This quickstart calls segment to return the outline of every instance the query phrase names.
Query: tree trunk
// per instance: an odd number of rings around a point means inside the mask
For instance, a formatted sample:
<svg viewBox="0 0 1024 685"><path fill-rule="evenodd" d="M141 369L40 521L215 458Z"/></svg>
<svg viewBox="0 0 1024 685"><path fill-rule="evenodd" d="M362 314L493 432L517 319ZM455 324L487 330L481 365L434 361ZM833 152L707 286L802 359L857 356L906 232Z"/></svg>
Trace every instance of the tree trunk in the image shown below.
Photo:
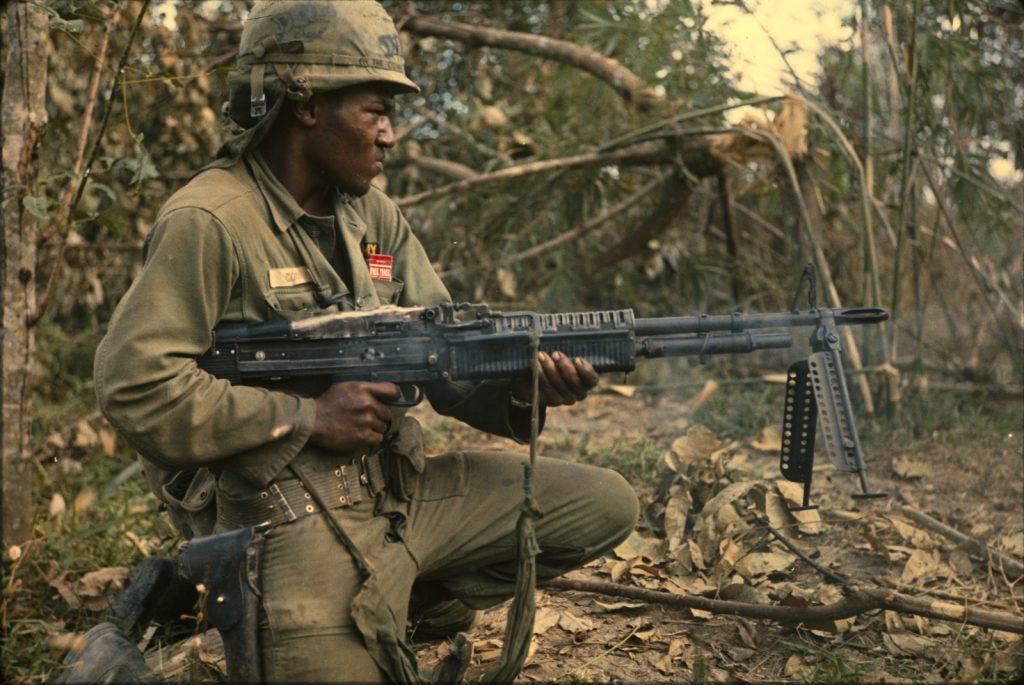
<svg viewBox="0 0 1024 685"><path fill-rule="evenodd" d="M4 190L2 238L0 242L3 329L0 350L0 386L2 390L2 412L0 416L0 460L2 464L2 542L4 550L28 540L32 533L31 404L30 381L34 352L34 335L28 323L36 305L35 289L37 220L25 211L23 199L33 194L35 179L35 153L46 126L45 91L47 74L48 26L46 15L33 5L25 2L11 2L7 8L7 55L2 108L3 159L2 182Z"/></svg>

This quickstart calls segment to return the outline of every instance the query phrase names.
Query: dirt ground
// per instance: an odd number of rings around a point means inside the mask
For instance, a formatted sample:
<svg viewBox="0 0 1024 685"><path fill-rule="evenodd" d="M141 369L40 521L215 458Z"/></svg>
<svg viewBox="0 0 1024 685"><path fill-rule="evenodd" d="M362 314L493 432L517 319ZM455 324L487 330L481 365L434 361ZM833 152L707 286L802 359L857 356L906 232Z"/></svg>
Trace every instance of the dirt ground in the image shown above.
<svg viewBox="0 0 1024 685"><path fill-rule="evenodd" d="M707 597L770 603L828 604L842 599L841 589L766 533L766 520L821 566L846 577L859 587L892 589L904 594L1008 614L1024 628L1024 583L991 560L982 558L908 518L915 512L926 514L1019 562L1024 554L1024 469L1019 435L1008 434L983 446L965 445L943 433L897 442L867 456L871 486L889 493L889 498L860 500L849 497L858 488L855 475L839 474L820 454L815 468L814 499L820 510L793 515L784 504L798 504L799 488L779 480L777 432L768 427L754 435L727 443L692 418L680 397L624 396L606 389L578 406L551 411L540 444L540 454L619 467L635 485L645 511L636 533L611 555L592 563L569 577ZM1020 634L881 610L821 626L789 625L646 603L609 595L560 590L540 590L531 656L517 682L878 682L1013 681L1021 678L1024 647ZM473 680L499 657L506 607L485 611L469 634L475 650L468 680ZM418 407L416 412L436 446L510 449L510 443L483 436ZM422 664L431 665L448 646L436 643L417 646Z"/></svg>

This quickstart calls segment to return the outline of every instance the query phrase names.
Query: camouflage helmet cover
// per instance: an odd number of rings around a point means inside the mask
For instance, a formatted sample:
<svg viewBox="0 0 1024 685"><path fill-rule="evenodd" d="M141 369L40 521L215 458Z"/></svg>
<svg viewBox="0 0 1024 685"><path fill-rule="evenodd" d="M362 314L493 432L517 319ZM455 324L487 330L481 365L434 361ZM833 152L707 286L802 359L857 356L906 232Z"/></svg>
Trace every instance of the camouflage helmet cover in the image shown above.
<svg viewBox="0 0 1024 685"><path fill-rule="evenodd" d="M229 76L230 100L229 112L232 119L247 129L259 122L267 112L267 101L273 102L282 94L293 100L307 100L313 92L332 90L371 81L394 83L398 92L415 92L420 90L405 74L398 33L391 18L378 2L371 0L261 0L255 4L243 26L236 71Z"/></svg>

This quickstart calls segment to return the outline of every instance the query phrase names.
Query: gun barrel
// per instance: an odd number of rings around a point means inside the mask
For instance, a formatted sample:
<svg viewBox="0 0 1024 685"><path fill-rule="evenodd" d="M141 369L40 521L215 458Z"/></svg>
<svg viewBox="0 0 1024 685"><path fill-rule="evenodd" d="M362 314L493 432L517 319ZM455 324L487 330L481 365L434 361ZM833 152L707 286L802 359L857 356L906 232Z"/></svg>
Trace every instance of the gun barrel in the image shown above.
<svg viewBox="0 0 1024 685"><path fill-rule="evenodd" d="M792 336L782 333L771 333L763 334L744 332L739 334L727 335L647 338L636 342L636 357L653 358L675 356L683 356L748 353L764 349L775 349L792 347L793 341Z"/></svg>
<svg viewBox="0 0 1024 685"><path fill-rule="evenodd" d="M685 317L639 318L635 320L635 329L637 337L650 336L727 332L738 333L749 329L776 328L817 325L829 311L838 325L867 324L879 323L888 319L889 311L880 307L850 307L852 308L820 309L779 313L768 313L716 315L703 314Z"/></svg>

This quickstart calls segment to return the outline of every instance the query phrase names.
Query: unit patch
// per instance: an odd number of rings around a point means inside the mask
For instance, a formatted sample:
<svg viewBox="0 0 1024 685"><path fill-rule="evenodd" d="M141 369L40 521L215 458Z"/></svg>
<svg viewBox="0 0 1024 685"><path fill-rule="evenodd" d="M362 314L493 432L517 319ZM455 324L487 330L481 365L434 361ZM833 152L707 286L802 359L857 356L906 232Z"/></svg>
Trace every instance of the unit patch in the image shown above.
<svg viewBox="0 0 1024 685"><path fill-rule="evenodd" d="M382 281L392 281L392 269L393 255L374 254L369 256L368 263L370 277L375 280Z"/></svg>

